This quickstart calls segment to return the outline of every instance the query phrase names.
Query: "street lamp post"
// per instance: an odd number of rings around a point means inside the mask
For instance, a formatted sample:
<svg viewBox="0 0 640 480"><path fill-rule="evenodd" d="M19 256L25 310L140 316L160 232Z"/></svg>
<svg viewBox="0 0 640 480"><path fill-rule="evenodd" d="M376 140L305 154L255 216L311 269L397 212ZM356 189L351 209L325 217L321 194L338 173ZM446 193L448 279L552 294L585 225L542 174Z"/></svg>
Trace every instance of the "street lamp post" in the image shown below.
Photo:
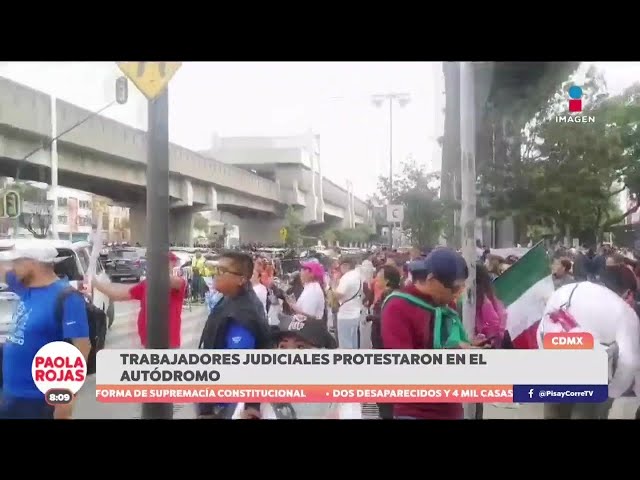
<svg viewBox="0 0 640 480"><path fill-rule="evenodd" d="M392 204L393 188L393 105L394 101L397 101L401 108L405 106L410 102L410 95L407 93L389 93L385 94L377 94L372 96L372 101L377 108L382 107L385 101L389 101L389 185L388 204ZM389 224L389 242L390 248L393 248L393 224Z"/></svg>

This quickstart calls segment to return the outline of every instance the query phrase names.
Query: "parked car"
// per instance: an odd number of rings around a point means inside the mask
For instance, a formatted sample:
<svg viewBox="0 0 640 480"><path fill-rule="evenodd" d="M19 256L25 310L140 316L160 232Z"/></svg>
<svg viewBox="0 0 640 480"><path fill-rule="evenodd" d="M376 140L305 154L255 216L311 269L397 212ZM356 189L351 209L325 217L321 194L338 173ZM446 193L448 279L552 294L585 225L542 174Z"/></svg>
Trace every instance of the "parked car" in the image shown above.
<svg viewBox="0 0 640 480"><path fill-rule="evenodd" d="M139 282L144 273L144 258L140 254L140 249L132 248L111 249L107 254L107 258L104 262L105 269L111 280L120 282L129 281Z"/></svg>
<svg viewBox="0 0 640 480"><path fill-rule="evenodd" d="M103 294L96 290L88 291L85 282L90 260L91 246L88 242L75 242L44 239L39 241L46 242L54 246L58 251L58 256L68 258L55 265L55 272L61 278L66 277L72 286L91 298L93 304L107 314L108 328L112 325L114 318L114 304ZM13 315L18 305L18 297L13 293L6 290L6 285L0 285L0 343L4 343L12 327ZM0 248L9 248L21 242L34 241L31 239L2 239L0 243ZM98 261L96 267L96 277L101 281L110 281L108 276Z"/></svg>

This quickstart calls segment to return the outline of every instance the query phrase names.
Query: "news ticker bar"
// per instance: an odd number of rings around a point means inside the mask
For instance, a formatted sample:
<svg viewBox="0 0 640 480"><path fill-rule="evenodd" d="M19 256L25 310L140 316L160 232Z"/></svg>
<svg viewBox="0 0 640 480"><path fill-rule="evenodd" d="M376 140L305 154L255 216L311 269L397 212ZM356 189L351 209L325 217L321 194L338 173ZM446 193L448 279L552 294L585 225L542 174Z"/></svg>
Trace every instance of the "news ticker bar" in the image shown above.
<svg viewBox="0 0 640 480"><path fill-rule="evenodd" d="M195 385L96 385L96 397L98 401L106 403L236 403L241 402L314 403L334 402L349 403L508 403L598 403L608 399L608 385L404 385L258 385L233 385L219 386Z"/></svg>

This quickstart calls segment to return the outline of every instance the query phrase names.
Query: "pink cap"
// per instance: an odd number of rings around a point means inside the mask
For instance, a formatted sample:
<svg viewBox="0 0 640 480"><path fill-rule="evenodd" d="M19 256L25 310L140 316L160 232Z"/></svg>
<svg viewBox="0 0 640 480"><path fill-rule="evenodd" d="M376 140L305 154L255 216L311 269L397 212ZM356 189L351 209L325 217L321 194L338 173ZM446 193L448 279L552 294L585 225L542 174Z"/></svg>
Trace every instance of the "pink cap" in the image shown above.
<svg viewBox="0 0 640 480"><path fill-rule="evenodd" d="M301 263L301 268L309 270L313 276L315 278L319 281L322 281L324 277L324 269L322 265L317 262L309 261Z"/></svg>

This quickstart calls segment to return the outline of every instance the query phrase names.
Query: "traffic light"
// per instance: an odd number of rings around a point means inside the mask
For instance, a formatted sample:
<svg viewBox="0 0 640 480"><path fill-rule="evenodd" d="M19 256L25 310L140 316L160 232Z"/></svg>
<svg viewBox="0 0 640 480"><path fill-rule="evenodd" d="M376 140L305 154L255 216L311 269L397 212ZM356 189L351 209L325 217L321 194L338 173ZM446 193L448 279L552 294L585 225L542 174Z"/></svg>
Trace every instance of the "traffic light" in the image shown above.
<svg viewBox="0 0 640 480"><path fill-rule="evenodd" d="M116 79L116 102L119 104L126 104L128 99L128 80L125 76L121 76Z"/></svg>
<svg viewBox="0 0 640 480"><path fill-rule="evenodd" d="M4 218L16 218L21 214L20 196L18 192L13 191L9 191L4 194L2 201L3 213Z"/></svg>

